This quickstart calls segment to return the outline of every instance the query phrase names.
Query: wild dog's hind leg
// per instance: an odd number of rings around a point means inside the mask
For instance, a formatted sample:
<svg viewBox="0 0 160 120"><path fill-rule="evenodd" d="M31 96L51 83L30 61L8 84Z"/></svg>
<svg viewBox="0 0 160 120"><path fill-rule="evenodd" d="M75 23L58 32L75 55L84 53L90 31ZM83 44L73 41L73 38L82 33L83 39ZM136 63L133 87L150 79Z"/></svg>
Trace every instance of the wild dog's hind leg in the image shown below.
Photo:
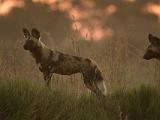
<svg viewBox="0 0 160 120"><path fill-rule="evenodd" d="M86 80L84 80L84 83L87 88L91 90L91 92L93 92L91 83Z"/></svg>
<svg viewBox="0 0 160 120"><path fill-rule="evenodd" d="M95 94L99 99L101 95L101 93L99 89L97 89L97 88L93 81L88 80L84 80L84 82L87 88L91 90L91 92Z"/></svg>
<svg viewBox="0 0 160 120"><path fill-rule="evenodd" d="M88 88L92 91L91 92L95 93L98 98L102 98L105 97L106 93L106 88L105 83L102 76L100 74L99 78L96 74L98 73L92 74L90 74L89 72L85 74L83 74L84 80L84 82L87 88Z"/></svg>
<svg viewBox="0 0 160 120"><path fill-rule="evenodd" d="M91 90L91 92L96 94L96 90L93 84L93 82L89 79L90 78L86 76L88 75L83 74L84 84L85 84L87 88Z"/></svg>

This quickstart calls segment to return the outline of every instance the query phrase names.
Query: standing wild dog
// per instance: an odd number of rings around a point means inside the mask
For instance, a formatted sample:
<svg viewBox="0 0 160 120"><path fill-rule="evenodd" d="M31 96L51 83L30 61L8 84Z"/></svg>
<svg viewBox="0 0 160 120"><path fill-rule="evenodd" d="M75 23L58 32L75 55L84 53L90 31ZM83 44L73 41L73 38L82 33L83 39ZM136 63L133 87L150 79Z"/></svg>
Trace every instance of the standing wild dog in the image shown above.
<svg viewBox="0 0 160 120"><path fill-rule="evenodd" d="M35 59L37 64L39 65L39 70L43 73L46 84L49 85L53 73L64 75L69 75L77 73L81 73L83 76L84 82L87 88L88 88L98 96L98 97L105 96L106 92L106 88L105 84L104 79L100 70L96 63L90 59L81 57L73 56L59 52L59 51L49 49L40 39L41 36L39 31L37 29L33 28L31 32L31 33L25 28L23 28L23 31L25 39L24 49L30 51L30 52Z"/></svg>
<svg viewBox="0 0 160 120"><path fill-rule="evenodd" d="M152 35L153 34L149 34L148 36L149 42L152 44L149 45L145 54L143 57L144 59L149 60L154 58L160 60L160 38L157 37Z"/></svg>

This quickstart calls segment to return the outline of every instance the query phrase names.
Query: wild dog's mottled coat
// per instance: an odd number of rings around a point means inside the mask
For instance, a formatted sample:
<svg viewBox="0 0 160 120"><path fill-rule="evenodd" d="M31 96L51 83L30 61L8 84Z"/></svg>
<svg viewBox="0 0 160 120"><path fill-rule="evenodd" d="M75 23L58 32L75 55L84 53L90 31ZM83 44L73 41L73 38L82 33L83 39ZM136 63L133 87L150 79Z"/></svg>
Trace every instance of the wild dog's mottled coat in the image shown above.
<svg viewBox="0 0 160 120"><path fill-rule="evenodd" d="M48 47L41 42L40 37L40 33L37 29L33 28L31 32L31 35L30 33L25 27L23 30L24 35L26 39L24 46L24 47L25 50L29 50L34 58L35 58L37 64L40 65L39 68L41 72L42 72L44 76L44 79L46 82L48 86L49 84L53 73L64 75L69 75L77 73L82 73L84 80L85 85L93 92L98 96L102 96L106 94L106 87L104 81L104 79L100 70L96 63L92 60L87 58L77 57L79 56L74 56L62 53L61 52L49 49Z"/></svg>

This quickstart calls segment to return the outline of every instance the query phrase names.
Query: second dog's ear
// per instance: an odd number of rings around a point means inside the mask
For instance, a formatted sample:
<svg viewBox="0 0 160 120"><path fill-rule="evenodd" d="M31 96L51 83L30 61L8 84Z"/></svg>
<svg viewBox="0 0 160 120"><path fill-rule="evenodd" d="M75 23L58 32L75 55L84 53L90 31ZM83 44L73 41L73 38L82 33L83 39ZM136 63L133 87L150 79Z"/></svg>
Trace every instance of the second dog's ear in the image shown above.
<svg viewBox="0 0 160 120"><path fill-rule="evenodd" d="M33 37L35 37L37 39L41 38L40 37L40 32L35 28L33 28L31 32Z"/></svg>
<svg viewBox="0 0 160 120"><path fill-rule="evenodd" d="M160 45L160 39L157 37L151 34L148 35L149 41L149 42L155 45Z"/></svg>
<svg viewBox="0 0 160 120"><path fill-rule="evenodd" d="M29 31L25 28L23 28L23 33L25 38L29 38L30 36L30 35Z"/></svg>

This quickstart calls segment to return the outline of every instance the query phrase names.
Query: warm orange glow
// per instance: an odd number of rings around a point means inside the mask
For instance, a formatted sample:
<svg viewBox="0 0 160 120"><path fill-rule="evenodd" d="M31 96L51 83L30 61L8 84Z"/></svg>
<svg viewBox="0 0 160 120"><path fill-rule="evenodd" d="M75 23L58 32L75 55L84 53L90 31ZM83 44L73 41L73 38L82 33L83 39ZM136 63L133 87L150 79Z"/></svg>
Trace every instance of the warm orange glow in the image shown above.
<svg viewBox="0 0 160 120"><path fill-rule="evenodd" d="M10 13L11 10L17 7L21 8L21 6L22 8L25 4L23 0L3 0L5 1L0 1L0 16L5 16Z"/></svg>
<svg viewBox="0 0 160 120"><path fill-rule="evenodd" d="M69 11L73 6L72 7L72 2L68 0L66 0L64 1L59 3L59 7L58 5L59 10L64 12L65 11Z"/></svg>
<svg viewBox="0 0 160 120"><path fill-rule="evenodd" d="M80 35L87 40L90 41L92 36L90 31L89 28L85 27L80 30Z"/></svg>
<svg viewBox="0 0 160 120"><path fill-rule="evenodd" d="M72 25L72 29L74 30L78 30L79 31L82 27L82 26L81 22L73 22Z"/></svg>
<svg viewBox="0 0 160 120"><path fill-rule="evenodd" d="M37 2L50 5L51 4L52 4L59 1L60 0L32 0L33 2Z"/></svg>
<svg viewBox="0 0 160 120"><path fill-rule="evenodd" d="M95 7L95 3L94 0L81 0L81 3L84 7L89 8L94 8Z"/></svg>
<svg viewBox="0 0 160 120"><path fill-rule="evenodd" d="M126 2L135 2L137 0L123 0Z"/></svg>
<svg viewBox="0 0 160 120"><path fill-rule="evenodd" d="M94 40L95 39L97 41L101 40L102 39L106 39L104 38L111 37L113 35L113 31L112 30L108 28L109 29L96 28L95 30L94 28L93 35L92 34Z"/></svg>
<svg viewBox="0 0 160 120"><path fill-rule="evenodd" d="M81 13L81 11L77 8L73 8L69 10L68 13L71 18L75 20L79 20L83 18L84 17Z"/></svg>
<svg viewBox="0 0 160 120"><path fill-rule="evenodd" d="M71 27L72 29L78 31L81 36L85 39L87 40L91 40L98 41L104 39L113 35L113 31L109 28L106 26L106 22L110 16L117 12L117 8L114 4L106 5L106 7L100 7L96 6L96 4L95 0L80 0L80 4L76 4L74 0L32 0L33 3L39 3L48 5L51 11L55 12L54 11L58 10L61 12L66 14L66 15L71 21L72 22ZM18 7L22 7L25 5L25 1L27 0L2 0L4 1L0 3L0 16L9 14L12 10L14 8Z"/></svg>
<svg viewBox="0 0 160 120"><path fill-rule="evenodd" d="M106 15L111 15L117 11L117 7L114 5L110 5L106 7L104 11Z"/></svg>
<svg viewBox="0 0 160 120"><path fill-rule="evenodd" d="M72 9L68 11L68 13L70 17L73 21L72 28L73 30L77 30L79 31L81 36L87 40L89 41L90 40L98 41L103 40L108 37L111 37L113 35L113 31L110 28L106 27L105 28L105 23L109 17L110 16L117 12L117 7L115 5L111 4L112 5L108 5L104 8L94 8L95 6L89 7L90 6L85 6L86 8L81 9L77 7L78 6L72 8ZM92 1L90 0L85 0L88 1ZM91 9L92 7L93 7L93 9Z"/></svg>
<svg viewBox="0 0 160 120"><path fill-rule="evenodd" d="M89 27L85 27L81 29L80 30L80 35L85 39L88 41L92 41L91 40L95 41L99 41L108 37L111 37L113 35L113 31L109 28L105 29L99 28L101 27L94 29L89 28L91 29L87 28Z"/></svg>
<svg viewBox="0 0 160 120"><path fill-rule="evenodd" d="M94 39L95 37L95 40L99 40L105 36L103 29L97 29L93 31L93 35L92 35Z"/></svg>
<svg viewBox="0 0 160 120"><path fill-rule="evenodd" d="M158 18L160 22L160 4L150 3L149 2L146 6L145 11L149 13L153 14L158 17Z"/></svg>

